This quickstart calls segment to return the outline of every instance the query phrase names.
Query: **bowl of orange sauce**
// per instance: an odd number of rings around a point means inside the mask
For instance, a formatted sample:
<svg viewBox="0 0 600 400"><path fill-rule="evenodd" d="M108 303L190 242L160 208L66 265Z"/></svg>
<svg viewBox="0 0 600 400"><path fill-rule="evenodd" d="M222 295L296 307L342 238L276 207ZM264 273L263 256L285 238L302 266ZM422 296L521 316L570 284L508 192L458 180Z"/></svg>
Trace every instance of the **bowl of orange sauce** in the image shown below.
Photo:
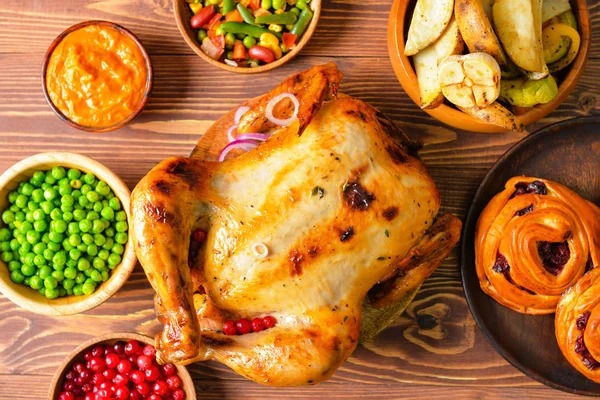
<svg viewBox="0 0 600 400"><path fill-rule="evenodd" d="M134 119L142 110L149 99L153 83L153 72L150 58L139 39L127 29L115 23L104 21L86 21L70 27L59 35L51 44L46 54L42 71L42 83L44 95L52 110L65 122L78 129L90 132L106 132L121 128Z"/></svg>

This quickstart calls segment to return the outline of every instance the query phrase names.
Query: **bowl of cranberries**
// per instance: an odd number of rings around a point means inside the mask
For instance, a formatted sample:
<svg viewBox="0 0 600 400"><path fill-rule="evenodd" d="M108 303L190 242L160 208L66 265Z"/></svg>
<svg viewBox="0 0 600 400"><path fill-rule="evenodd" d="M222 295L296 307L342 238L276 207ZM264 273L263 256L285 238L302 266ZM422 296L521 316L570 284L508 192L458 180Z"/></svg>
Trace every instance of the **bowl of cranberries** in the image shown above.
<svg viewBox="0 0 600 400"><path fill-rule="evenodd" d="M121 400L127 399L170 400L196 400L195 389L190 376L185 367L172 364L158 365L155 354L154 340L142 335L131 333L116 333L98 337L80 345L64 360L54 375L49 395L52 400Z"/></svg>

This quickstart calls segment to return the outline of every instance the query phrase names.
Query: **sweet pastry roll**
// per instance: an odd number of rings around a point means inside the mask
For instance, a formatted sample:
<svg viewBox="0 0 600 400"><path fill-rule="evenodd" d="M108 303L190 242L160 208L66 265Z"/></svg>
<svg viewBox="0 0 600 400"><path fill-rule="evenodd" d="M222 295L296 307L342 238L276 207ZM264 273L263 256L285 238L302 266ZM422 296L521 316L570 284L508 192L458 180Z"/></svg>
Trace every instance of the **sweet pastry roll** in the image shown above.
<svg viewBox="0 0 600 400"><path fill-rule="evenodd" d="M600 383L600 332L599 328L600 322L600 268L596 268L586 274L573 286L565 292L560 301L556 310L555 327L556 338L560 349L571 365L589 379Z"/></svg>
<svg viewBox="0 0 600 400"><path fill-rule="evenodd" d="M501 304L521 313L532 314L548 314L554 312L561 295L590 269L600 264L600 209L564 186L551 181L530 177L514 177L507 182L504 190L495 196L484 209L478 221L475 236L476 269L482 290Z"/></svg>

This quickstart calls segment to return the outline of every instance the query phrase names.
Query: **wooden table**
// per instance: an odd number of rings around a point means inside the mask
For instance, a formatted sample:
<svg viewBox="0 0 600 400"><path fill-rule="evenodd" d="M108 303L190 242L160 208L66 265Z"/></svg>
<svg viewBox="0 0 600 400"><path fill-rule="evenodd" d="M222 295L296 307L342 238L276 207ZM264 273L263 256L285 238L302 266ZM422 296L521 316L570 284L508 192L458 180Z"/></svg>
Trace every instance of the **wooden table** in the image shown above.
<svg viewBox="0 0 600 400"><path fill-rule="evenodd" d="M426 142L421 154L442 194L443 210L464 218L476 189L490 166L525 133L481 134L457 131L439 123L423 112L408 98L395 78L388 57L386 34L387 18L392 1L326 0L320 24L311 42L297 59L274 71L256 76L233 75L210 66L189 50L175 26L170 0L3 0L0 9L0 172L26 156L45 151L72 151L96 158L122 177L131 189L151 167L168 156L188 154L205 129L219 116L246 99L262 94L286 76L312 65L334 60L345 75L341 91L371 103L397 122L411 137ZM526 398L571 397L533 381L508 364L488 344L476 326L464 298L458 264L460 255L456 249L427 282L405 314L368 346L360 347L328 382L311 387L275 389L253 383L212 362L190 366L200 399L248 398L406 398L415 399L448 398ZM40 81L42 59L48 45L62 30L77 22L92 19L112 20L131 29L147 47L154 65L155 84L152 98L141 116L128 127L113 133L94 135L71 129L53 114L43 98ZM45 399L52 374L63 357L82 341L108 332L133 331L151 335L160 329L153 310L153 293L139 265L121 291L106 303L81 315L66 317L43 317L22 310L0 295L0 399ZM532 131L559 120L600 113L597 104L600 87L600 48L593 39L591 58L575 92L548 118L531 127ZM419 329L418 315L434 315L440 323L430 329ZM600 1L588 1L593 25L598 24Z"/></svg>

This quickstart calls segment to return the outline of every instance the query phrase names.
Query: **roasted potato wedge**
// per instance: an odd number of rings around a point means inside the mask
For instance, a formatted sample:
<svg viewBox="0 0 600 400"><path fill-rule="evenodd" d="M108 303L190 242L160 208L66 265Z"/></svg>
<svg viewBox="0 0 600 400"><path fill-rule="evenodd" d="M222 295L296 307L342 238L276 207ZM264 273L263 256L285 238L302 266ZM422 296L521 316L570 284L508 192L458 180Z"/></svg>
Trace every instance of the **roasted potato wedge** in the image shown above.
<svg viewBox="0 0 600 400"><path fill-rule="evenodd" d="M548 75L548 69L544 60L541 29L542 25L542 0L496 0L493 5L493 19L495 30L506 52L512 61L520 68L529 73L530 78L541 79Z"/></svg>
<svg viewBox="0 0 600 400"><path fill-rule="evenodd" d="M455 17L458 23L458 26L463 39L471 53L481 52L489 54L494 57L500 66L503 67L507 65L507 59L499 40L494 31L491 23L486 14L482 0L456 0L454 8L455 12Z"/></svg>
<svg viewBox="0 0 600 400"><path fill-rule="evenodd" d="M411 56L416 54L436 41L442 35L449 23L452 16L453 6L454 0L418 0L412 17L405 49L405 55Z"/></svg>
<svg viewBox="0 0 600 400"><path fill-rule="evenodd" d="M421 104L421 109L432 109L437 107L443 103L444 97L438 79L438 66L443 60L452 55L461 54L464 49L464 43L460 34L456 20L452 18L444 32L436 42L415 55L413 59L419 85Z"/></svg>
<svg viewBox="0 0 600 400"><path fill-rule="evenodd" d="M485 122L502 127L508 130L519 132L524 131L524 126L516 121L515 115L503 106L497 102L495 102L484 108L463 108L459 107L459 109L467 114Z"/></svg>
<svg viewBox="0 0 600 400"><path fill-rule="evenodd" d="M571 9L570 5L569 0L544 0L542 7L542 24L549 20Z"/></svg>

